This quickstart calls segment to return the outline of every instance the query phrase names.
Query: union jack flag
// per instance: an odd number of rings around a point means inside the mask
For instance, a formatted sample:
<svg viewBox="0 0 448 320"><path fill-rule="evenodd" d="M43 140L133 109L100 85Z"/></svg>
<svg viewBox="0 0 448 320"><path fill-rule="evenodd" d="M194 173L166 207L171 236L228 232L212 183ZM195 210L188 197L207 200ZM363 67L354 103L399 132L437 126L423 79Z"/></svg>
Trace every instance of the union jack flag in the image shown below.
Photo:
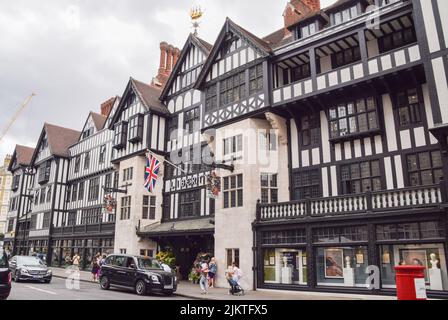
<svg viewBox="0 0 448 320"><path fill-rule="evenodd" d="M152 193L155 187L158 177L160 166L160 162L156 157L152 156L148 153L146 157L147 158L147 162L145 170L145 182L144 186L148 191Z"/></svg>

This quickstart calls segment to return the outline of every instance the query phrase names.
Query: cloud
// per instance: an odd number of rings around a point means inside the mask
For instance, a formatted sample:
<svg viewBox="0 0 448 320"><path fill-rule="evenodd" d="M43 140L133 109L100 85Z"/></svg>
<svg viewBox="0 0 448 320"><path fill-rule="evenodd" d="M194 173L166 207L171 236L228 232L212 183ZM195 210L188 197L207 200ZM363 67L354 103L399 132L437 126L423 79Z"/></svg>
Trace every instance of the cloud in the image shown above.
<svg viewBox="0 0 448 320"><path fill-rule="evenodd" d="M193 2L174 0L133 0L127 1L105 0L48 0L34 1L18 0L12 1L0 0L0 28L1 32L0 51L0 131L4 128L23 101L32 91L38 94L16 121L4 140L0 142L0 161L7 153L11 153L15 144L23 144L32 146L36 143L44 122L52 123L80 130L90 110L99 111L100 104L112 96L122 94L130 75L147 83L156 75L159 61L159 43L163 40L181 48L192 29L188 14L190 6L197 4L204 8L205 14L200 30L200 36L210 42L214 42L227 16L255 34L264 36L282 27L282 12L287 1L257 0L205 0ZM335 1L321 0L321 5L325 6Z"/></svg>

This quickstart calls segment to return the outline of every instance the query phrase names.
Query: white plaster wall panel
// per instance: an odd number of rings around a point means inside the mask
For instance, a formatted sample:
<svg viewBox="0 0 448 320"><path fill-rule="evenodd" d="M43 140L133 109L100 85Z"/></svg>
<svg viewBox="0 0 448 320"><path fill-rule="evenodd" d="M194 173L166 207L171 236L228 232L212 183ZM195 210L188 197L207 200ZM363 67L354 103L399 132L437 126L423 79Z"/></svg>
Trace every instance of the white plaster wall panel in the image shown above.
<svg viewBox="0 0 448 320"><path fill-rule="evenodd" d="M152 129L151 144L151 148L156 149L157 147L157 137L158 125L158 121L159 117L157 116L153 116L152 121Z"/></svg>
<svg viewBox="0 0 448 320"><path fill-rule="evenodd" d="M386 186L388 190L390 190L394 188L393 177L392 166L390 157L386 157L385 159L384 157L384 166L385 170Z"/></svg>
<svg viewBox="0 0 448 320"><path fill-rule="evenodd" d="M350 72L350 68L345 68L340 71L341 77L341 81L342 83L347 82L351 80Z"/></svg>
<svg viewBox="0 0 448 320"><path fill-rule="evenodd" d="M342 156L341 145L340 143L336 143L334 147L335 149L335 157L336 161L340 161L342 160Z"/></svg>
<svg viewBox="0 0 448 320"><path fill-rule="evenodd" d="M417 147L421 147L426 145L425 134L424 127L417 127L419 128L414 128L414 132L415 146Z"/></svg>
<svg viewBox="0 0 448 320"><path fill-rule="evenodd" d="M369 71L370 74L374 74L379 72L378 63L376 59L372 60L371 59L368 63Z"/></svg>
<svg viewBox="0 0 448 320"><path fill-rule="evenodd" d="M240 53L240 61L241 65L243 65L247 63L247 50L241 50Z"/></svg>
<svg viewBox="0 0 448 320"><path fill-rule="evenodd" d="M404 188L403 168L402 163L401 157L400 155L396 155L394 158L395 166L396 177L397 183L397 188Z"/></svg>
<svg viewBox="0 0 448 320"><path fill-rule="evenodd" d="M238 68L239 66L239 53L236 53L232 55L233 63L233 68Z"/></svg>
<svg viewBox="0 0 448 320"><path fill-rule="evenodd" d="M181 110L182 110L183 106L183 98L182 96L178 96L176 100L176 103L175 112L177 112Z"/></svg>
<svg viewBox="0 0 448 320"><path fill-rule="evenodd" d="M212 71L211 78L213 79L217 77L218 75L218 64L216 63L214 63L212 67Z"/></svg>
<svg viewBox="0 0 448 320"><path fill-rule="evenodd" d="M190 91L189 91L185 94L184 99L184 108L187 108L191 106L192 104L192 99Z"/></svg>
<svg viewBox="0 0 448 320"><path fill-rule="evenodd" d="M409 57L409 61L412 62L420 60L421 56L420 53L420 49L418 45L413 46L408 48Z"/></svg>
<svg viewBox="0 0 448 320"><path fill-rule="evenodd" d="M329 80L329 86L333 86L338 84L338 78L336 70L335 72L332 72L328 74Z"/></svg>
<svg viewBox="0 0 448 320"><path fill-rule="evenodd" d="M432 60L433 69L435 80L437 91L442 119L443 123L448 123L448 109L447 105L448 97L448 88L445 70L442 56Z"/></svg>
<svg viewBox="0 0 448 320"><path fill-rule="evenodd" d="M412 147L410 134L410 130L403 130L401 131L400 132L401 146L403 150L405 149L409 149Z"/></svg>
<svg viewBox="0 0 448 320"><path fill-rule="evenodd" d="M374 141L375 139L375 148L376 154L382 154L383 152L383 148L381 136L377 135L379 136L375 136Z"/></svg>
<svg viewBox="0 0 448 320"><path fill-rule="evenodd" d="M365 155L367 156L371 156L372 154L372 150L371 141L370 137L366 137L368 138L364 138L364 147Z"/></svg>
<svg viewBox="0 0 448 320"><path fill-rule="evenodd" d="M434 127L434 123L432 111L431 104L429 96L428 85L423 83L422 88L423 96L424 100L425 114L426 112L427 123L429 128L433 128ZM429 135L431 144L436 144L439 142L438 141L431 132Z"/></svg>
<svg viewBox="0 0 448 320"><path fill-rule="evenodd" d="M433 9L432 0L420 0L421 4L424 23L427 35L427 39L429 47L431 53L440 50L440 46L439 41L437 29L434 17L434 13Z"/></svg>
<svg viewBox="0 0 448 320"><path fill-rule="evenodd" d="M383 56L381 58L382 70L384 71L388 70L392 68L392 63L390 53L389 55Z"/></svg>
<svg viewBox="0 0 448 320"><path fill-rule="evenodd" d="M351 145L352 144L348 141L346 142L344 142L344 149L345 159L348 160L352 158Z"/></svg>
<svg viewBox="0 0 448 320"><path fill-rule="evenodd" d="M312 81L310 80L308 80L304 82L305 88L305 94L308 94L312 92Z"/></svg>
<svg viewBox="0 0 448 320"><path fill-rule="evenodd" d="M297 97L302 95L302 83L298 83L293 86L293 91L294 97Z"/></svg>
<svg viewBox="0 0 448 320"><path fill-rule="evenodd" d="M229 56L225 59L226 63L225 62L226 66L226 71L224 72L228 72L232 70L232 58L233 57Z"/></svg>
<svg viewBox="0 0 448 320"><path fill-rule="evenodd" d="M255 58L255 54L254 50L250 47L248 47L248 61L246 62L250 62L254 60Z"/></svg>
<svg viewBox="0 0 448 320"><path fill-rule="evenodd" d="M323 76L321 76L317 77L317 80L318 90L321 90L326 88L326 78L324 74Z"/></svg>
<svg viewBox="0 0 448 320"><path fill-rule="evenodd" d="M277 89L279 90L275 90L273 93L273 102L276 103L280 102L281 100L281 89Z"/></svg>
<svg viewBox="0 0 448 320"><path fill-rule="evenodd" d="M397 67L406 64L406 61L405 54L404 50L401 50L394 53L395 58L395 62Z"/></svg>
<svg viewBox="0 0 448 320"><path fill-rule="evenodd" d="M331 174L332 196L338 196L338 182L336 166L331 166L330 170Z"/></svg>
<svg viewBox="0 0 448 320"><path fill-rule="evenodd" d="M386 94L382 96L383 107L384 113L386 132L387 141L389 152L392 152L397 150L397 144L396 129L393 110L392 103L390 96L391 95Z"/></svg>
<svg viewBox="0 0 448 320"><path fill-rule="evenodd" d="M225 72L225 62L224 60L220 60L219 63L219 68L218 72L219 76L223 75Z"/></svg>
<svg viewBox="0 0 448 320"><path fill-rule="evenodd" d="M295 121L291 119L291 146L292 152L291 150L292 156L291 154L292 162L292 168L299 168L299 155L298 136L297 127Z"/></svg>
<svg viewBox="0 0 448 320"><path fill-rule="evenodd" d="M283 89L283 98L284 100L288 100L291 99L291 87L289 86L284 88Z"/></svg>
<svg viewBox="0 0 448 320"><path fill-rule="evenodd" d="M323 162L328 164L331 160L331 154L329 138L329 131L327 117L325 111L321 111L320 114L321 134L321 141L323 157Z"/></svg>
<svg viewBox="0 0 448 320"><path fill-rule="evenodd" d="M354 141L354 146L355 158L358 158L362 156L361 139L360 141L359 139Z"/></svg>
<svg viewBox="0 0 448 320"><path fill-rule="evenodd" d="M308 167L310 165L309 160L309 150L302 150L301 154L302 166L303 167Z"/></svg>
<svg viewBox="0 0 448 320"><path fill-rule="evenodd" d="M354 79L359 79L363 77L364 77L363 65L362 64L358 64L353 66Z"/></svg>
<svg viewBox="0 0 448 320"><path fill-rule="evenodd" d="M328 197L330 196L329 193L328 174L328 169L327 167L323 167L321 170L322 180L322 185L323 197Z"/></svg>
<svg viewBox="0 0 448 320"><path fill-rule="evenodd" d="M319 148L316 148L312 149L312 164L315 165L319 165L320 163L320 152Z"/></svg>
<svg viewBox="0 0 448 320"><path fill-rule="evenodd" d="M446 45L448 45L448 24L444 20L447 16L448 18L448 1L444 0L437 0L437 3L440 16L441 17L443 22L445 22L446 23L442 23L442 28L444 36L445 44Z"/></svg>

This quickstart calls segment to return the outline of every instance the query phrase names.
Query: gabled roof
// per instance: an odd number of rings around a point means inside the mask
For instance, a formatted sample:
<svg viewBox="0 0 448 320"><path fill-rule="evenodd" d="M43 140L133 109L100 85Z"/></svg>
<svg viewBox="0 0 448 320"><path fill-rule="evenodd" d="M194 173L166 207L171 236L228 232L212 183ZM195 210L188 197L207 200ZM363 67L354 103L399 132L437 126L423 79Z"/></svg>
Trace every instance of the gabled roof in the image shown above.
<svg viewBox="0 0 448 320"><path fill-rule="evenodd" d="M127 85L116 111L115 111L110 122L109 129L113 129L113 126L117 121L124 107L125 107L127 98L130 92L133 91L146 109L152 112L160 115L165 116L169 114L169 112L165 105L163 105L159 99L161 92L159 88L154 87L142 82L138 81L131 77Z"/></svg>
<svg viewBox="0 0 448 320"><path fill-rule="evenodd" d="M96 130L99 131L103 129L107 119L107 117L101 114L93 112L90 112L90 116L91 116L95 126Z"/></svg>
<svg viewBox="0 0 448 320"><path fill-rule="evenodd" d="M256 36L250 32L240 26L234 22L230 18L226 18L226 21L214 45L212 50L207 59L198 77L194 87L199 88L203 82L205 78L216 58L219 53L221 46L225 40L226 34L230 31L235 33L242 38L246 40L264 57L268 56L272 54L272 48L268 42Z"/></svg>
<svg viewBox="0 0 448 320"><path fill-rule="evenodd" d="M8 167L8 171L12 171L14 163L15 163L20 166L29 166L34 152L34 148L24 146L20 145L16 145L15 149Z"/></svg>
<svg viewBox="0 0 448 320"><path fill-rule="evenodd" d="M38 141L36 148L32 157L31 164L34 162L39 150L39 147L46 132L49 147L52 155L66 158L69 157L69 147L78 141L80 136L81 132L71 129L50 124L45 123Z"/></svg>
<svg viewBox="0 0 448 320"><path fill-rule="evenodd" d="M190 34L181 52L180 56L175 65L169 77L160 97L161 100L165 99L173 83L176 78L177 74L186 58L192 45L197 46L201 50L205 56L209 55L213 47L213 46L204 40L193 34Z"/></svg>

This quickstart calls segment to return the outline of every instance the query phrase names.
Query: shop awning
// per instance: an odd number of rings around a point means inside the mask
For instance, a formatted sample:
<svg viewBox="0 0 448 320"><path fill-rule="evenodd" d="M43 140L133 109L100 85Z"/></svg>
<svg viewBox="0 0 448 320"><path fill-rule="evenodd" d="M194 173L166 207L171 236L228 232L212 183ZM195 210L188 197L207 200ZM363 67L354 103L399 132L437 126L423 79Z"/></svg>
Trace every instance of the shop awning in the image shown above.
<svg viewBox="0 0 448 320"><path fill-rule="evenodd" d="M138 235L144 237L159 237L176 236L193 235L214 234L214 219L209 217L202 219L196 219L184 220L178 221L166 222L159 224L155 224L143 227L137 232Z"/></svg>

